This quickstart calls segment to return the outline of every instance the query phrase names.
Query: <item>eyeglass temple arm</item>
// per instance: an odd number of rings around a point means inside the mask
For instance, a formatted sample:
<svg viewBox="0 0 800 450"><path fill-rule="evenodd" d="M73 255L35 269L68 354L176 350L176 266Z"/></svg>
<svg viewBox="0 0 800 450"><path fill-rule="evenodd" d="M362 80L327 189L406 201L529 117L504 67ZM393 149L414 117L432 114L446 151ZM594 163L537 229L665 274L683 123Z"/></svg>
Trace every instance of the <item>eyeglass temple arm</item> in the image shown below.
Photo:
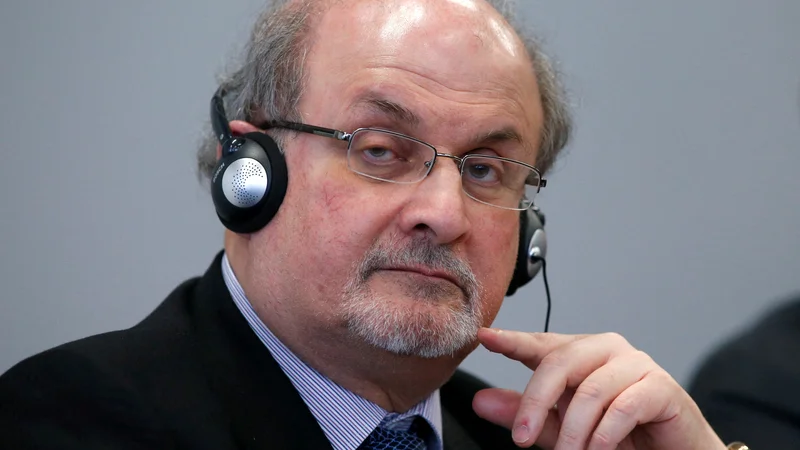
<svg viewBox="0 0 800 450"><path fill-rule="evenodd" d="M346 141L350 139L351 134L338 130L315 126L307 125L300 123L276 120L266 122L265 128L283 128L312 134Z"/></svg>
<svg viewBox="0 0 800 450"><path fill-rule="evenodd" d="M538 184L536 183L532 183L528 181L527 181L524 183L530 186L535 186L539 188L539 189L547 186L547 180L542 178L542 179L539 180Z"/></svg>

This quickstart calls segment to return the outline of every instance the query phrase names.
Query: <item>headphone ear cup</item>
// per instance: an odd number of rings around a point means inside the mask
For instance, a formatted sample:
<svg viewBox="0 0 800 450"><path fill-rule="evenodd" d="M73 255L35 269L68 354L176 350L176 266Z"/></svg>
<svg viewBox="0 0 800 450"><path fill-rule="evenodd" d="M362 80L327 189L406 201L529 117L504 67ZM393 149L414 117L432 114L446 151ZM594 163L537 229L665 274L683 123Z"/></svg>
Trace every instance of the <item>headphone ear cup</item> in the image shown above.
<svg viewBox="0 0 800 450"><path fill-rule="evenodd" d="M237 149L219 159L211 180L211 193L216 212L223 225L228 229L237 233L252 233L265 227L277 212L284 198L288 184L288 173L284 156L276 143L269 135L259 132L252 132L233 139L230 146Z"/></svg>
<svg viewBox="0 0 800 450"><path fill-rule="evenodd" d="M546 235L544 228L544 215L532 208L529 208L520 212L520 229L519 244L516 264L513 276L506 294L506 296L510 296L514 294L516 290L528 283L536 276L541 269L542 263L536 259L546 257L547 246ZM533 258L530 256L532 251L537 255Z"/></svg>

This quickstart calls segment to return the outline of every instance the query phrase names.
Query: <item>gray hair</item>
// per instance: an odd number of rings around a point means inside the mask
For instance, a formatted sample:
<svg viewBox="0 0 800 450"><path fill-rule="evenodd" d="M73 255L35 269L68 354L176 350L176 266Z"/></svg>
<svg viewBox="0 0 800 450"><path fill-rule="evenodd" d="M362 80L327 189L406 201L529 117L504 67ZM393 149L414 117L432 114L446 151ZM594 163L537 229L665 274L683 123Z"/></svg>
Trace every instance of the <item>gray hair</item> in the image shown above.
<svg viewBox="0 0 800 450"><path fill-rule="evenodd" d="M273 0L256 21L243 53L243 59L229 75L221 77L220 84L226 91L226 110L229 120L242 120L253 123L273 119L299 121L300 115L297 106L303 91L305 60L312 44L312 16L321 11L323 2L316 0ZM515 30L527 49L537 81L544 117L544 121L536 166L544 173L550 170L560 152L566 145L571 134L572 120L565 93L560 83L557 70L545 53L538 39L522 27L518 20L513 0L487 0ZM197 166L199 178L206 180L210 178L216 164L216 149L218 142L208 126L197 152ZM281 145L282 132L275 131L274 136Z"/></svg>

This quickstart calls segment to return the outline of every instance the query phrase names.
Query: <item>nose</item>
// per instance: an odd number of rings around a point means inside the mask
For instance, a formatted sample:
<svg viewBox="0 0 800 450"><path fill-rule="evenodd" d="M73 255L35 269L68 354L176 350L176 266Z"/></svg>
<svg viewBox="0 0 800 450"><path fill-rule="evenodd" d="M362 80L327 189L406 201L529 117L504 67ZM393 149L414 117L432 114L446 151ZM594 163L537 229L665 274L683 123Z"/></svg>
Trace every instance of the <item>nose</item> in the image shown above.
<svg viewBox="0 0 800 450"><path fill-rule="evenodd" d="M448 158L437 158L435 165L427 177L416 186L400 214L400 225L403 232L409 235L427 235L435 244L451 244L464 239L471 227L466 208L467 196L463 193L460 171L455 161Z"/></svg>

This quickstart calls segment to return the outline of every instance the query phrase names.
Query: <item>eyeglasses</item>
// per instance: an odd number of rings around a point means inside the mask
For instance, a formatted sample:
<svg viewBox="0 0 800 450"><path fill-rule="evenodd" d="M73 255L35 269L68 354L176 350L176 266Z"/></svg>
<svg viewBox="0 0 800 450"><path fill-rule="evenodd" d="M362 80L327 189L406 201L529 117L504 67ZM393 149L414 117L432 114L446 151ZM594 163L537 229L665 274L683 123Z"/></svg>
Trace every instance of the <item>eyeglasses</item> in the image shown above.
<svg viewBox="0 0 800 450"><path fill-rule="evenodd" d="M420 182L430 173L438 157L453 159L460 171L463 191L471 198L481 203L504 209L520 211L531 208L535 196L546 183L538 169L528 164L512 159L491 155L469 154L462 157L438 152L435 147L417 139L392 131L375 128L360 128L350 133L337 130L285 121L269 121L260 128L284 128L348 142L347 163L350 170L365 177L390 183L407 184Z"/></svg>

